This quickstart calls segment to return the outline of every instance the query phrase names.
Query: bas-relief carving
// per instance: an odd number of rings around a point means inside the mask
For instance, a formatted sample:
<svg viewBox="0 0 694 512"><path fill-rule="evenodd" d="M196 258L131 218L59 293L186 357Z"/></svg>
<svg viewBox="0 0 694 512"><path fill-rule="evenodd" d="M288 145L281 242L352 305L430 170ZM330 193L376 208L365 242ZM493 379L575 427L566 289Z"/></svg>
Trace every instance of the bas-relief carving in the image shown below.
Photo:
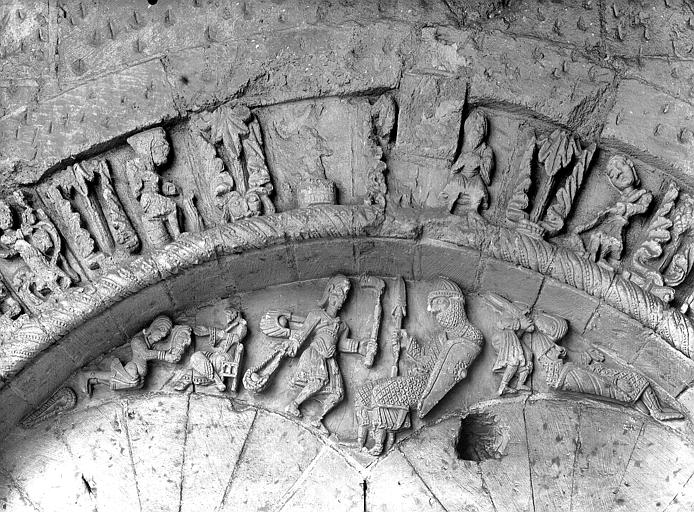
<svg viewBox="0 0 694 512"><path fill-rule="evenodd" d="M74 390L68 387L64 387L60 389L44 403L31 413L21 420L21 426L24 428L31 428L47 419L51 418L74 408L77 403L77 395Z"/></svg>
<svg viewBox="0 0 694 512"><path fill-rule="evenodd" d="M154 319L148 327L144 329L130 340L130 346L132 354L131 359L124 364L117 358L112 359L108 371L93 369L82 370L79 375L80 387L85 394L91 396L93 387L100 384L109 386L111 390L141 389L145 384L145 380L148 373L148 362L152 360L159 360L171 363L176 363L180 361L185 351L192 341L191 336L192 331L189 326L175 325L169 317L162 315Z"/></svg>

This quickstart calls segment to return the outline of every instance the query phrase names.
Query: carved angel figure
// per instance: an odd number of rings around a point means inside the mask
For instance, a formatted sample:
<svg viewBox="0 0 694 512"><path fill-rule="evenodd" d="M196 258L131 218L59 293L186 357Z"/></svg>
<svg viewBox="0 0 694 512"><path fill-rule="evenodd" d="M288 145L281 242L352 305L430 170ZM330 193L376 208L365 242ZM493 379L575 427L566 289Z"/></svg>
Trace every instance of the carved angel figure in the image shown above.
<svg viewBox="0 0 694 512"><path fill-rule="evenodd" d="M620 196L616 203L598 213L591 221L576 227L573 231L574 235L587 234L588 241L585 246L590 259L612 270L616 269L620 263L624 248L625 231L632 217L646 212L653 198L652 194L645 189L637 188L640 184L638 176L630 159L621 155L611 157L607 165L607 171L610 182L619 192Z"/></svg>
<svg viewBox="0 0 694 512"><path fill-rule="evenodd" d="M83 392L90 396L94 385L99 384L108 384L112 390L138 389L143 387L148 371L148 360L161 360L171 363L179 362L187 348L191 343L191 327L183 325L174 325L169 317L162 315L155 318L149 326L131 339L130 344L132 352L132 358L124 366L120 360L114 358L111 362L110 370L102 371L94 369L80 371L79 376L80 386ZM165 341L168 336L170 344L169 348L156 347Z"/></svg>
<svg viewBox="0 0 694 512"><path fill-rule="evenodd" d="M567 320L537 309L533 314L533 320L537 330L530 335L540 365L544 370L547 384L551 389L594 395L614 400L629 405L634 405L641 410L648 413L657 420L664 421L684 418L682 414L675 410L663 408L655 392L646 378L634 372L610 367L604 364L604 354L594 349L582 354L582 363L564 362L567 353L566 349L557 344L569 330Z"/></svg>
<svg viewBox="0 0 694 512"><path fill-rule="evenodd" d="M526 305L509 301L500 296L490 293L485 298L497 309L496 328L491 341L497 355L492 371L496 373L502 373L502 378L497 393L499 395L514 393L520 390L531 391L525 383L533 368L531 351L521 342L521 337L524 333L533 331L534 327L530 316L530 308ZM510 382L517 375L517 381L515 387L510 387Z"/></svg>
<svg viewBox="0 0 694 512"><path fill-rule="evenodd" d="M164 128L155 128L137 134L127 139L128 143L137 153L137 158L126 162L126 170L131 190L135 198L139 200L143 212L142 221L144 230L151 245L155 247L160 247L169 243L180 235L180 227L178 219L178 210L175 202L161 193L160 177L156 169L167 162L170 149ZM169 189L174 186L169 182Z"/></svg>
<svg viewBox="0 0 694 512"><path fill-rule="evenodd" d="M226 324L223 329L211 328L199 326L194 327L193 331L196 335L209 337L213 348L206 351L197 351L191 356L189 368L183 371L173 388L178 391L183 391L193 384L197 386L206 386L215 385L219 391L225 391L227 387L225 382L227 378L231 379L230 387L232 391L236 391L238 372L244 348L241 342L248 332L247 323L238 310L228 306L225 310Z"/></svg>
<svg viewBox="0 0 694 512"><path fill-rule="evenodd" d="M359 424L358 444L363 447L370 427L375 444L369 452L373 455L379 455L383 450L386 433L393 433L410 427L410 409L417 410L420 418L424 417L455 385L466 377L468 368L481 352L484 341L481 331L469 322L466 315L464 294L456 284L440 277L434 290L428 294L428 310L443 330L438 335L438 356L428 367L420 368L408 376L385 378L368 382L359 388L355 401L355 413Z"/></svg>
<svg viewBox="0 0 694 512"><path fill-rule="evenodd" d="M494 153L484 140L487 135L488 127L488 122L484 114L475 109L467 118L464 124L464 136L462 152L451 168L449 179L440 196L449 212L464 215L470 213L479 216L479 210L488 208L489 197L487 187L491 182L491 176L494 165Z"/></svg>

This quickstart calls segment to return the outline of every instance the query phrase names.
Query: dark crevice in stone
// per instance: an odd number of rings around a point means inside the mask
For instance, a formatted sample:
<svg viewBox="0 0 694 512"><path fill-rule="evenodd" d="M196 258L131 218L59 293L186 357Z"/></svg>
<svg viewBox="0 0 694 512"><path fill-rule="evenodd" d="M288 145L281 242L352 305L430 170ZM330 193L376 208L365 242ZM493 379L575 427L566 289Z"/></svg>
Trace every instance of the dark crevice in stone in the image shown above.
<svg viewBox="0 0 694 512"><path fill-rule="evenodd" d="M478 462L491 459L499 459L505 456L503 452L508 440L496 417L488 413L469 413L461 418L461 424L454 445L456 455L458 459Z"/></svg>
<svg viewBox="0 0 694 512"><path fill-rule="evenodd" d="M96 495L96 487L90 484L83 474L82 473L81 478L82 482L89 495Z"/></svg>

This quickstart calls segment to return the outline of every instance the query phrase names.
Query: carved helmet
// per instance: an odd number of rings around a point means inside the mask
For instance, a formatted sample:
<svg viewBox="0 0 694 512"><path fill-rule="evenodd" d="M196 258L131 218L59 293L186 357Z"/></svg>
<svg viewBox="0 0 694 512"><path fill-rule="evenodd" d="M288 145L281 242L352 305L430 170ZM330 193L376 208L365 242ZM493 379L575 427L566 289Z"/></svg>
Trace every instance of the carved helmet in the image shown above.
<svg viewBox="0 0 694 512"><path fill-rule="evenodd" d="M459 286L450 280L444 277L439 277L435 284L434 289L429 293L428 298L429 301L437 297L445 297L450 298L454 297L464 299L463 293Z"/></svg>

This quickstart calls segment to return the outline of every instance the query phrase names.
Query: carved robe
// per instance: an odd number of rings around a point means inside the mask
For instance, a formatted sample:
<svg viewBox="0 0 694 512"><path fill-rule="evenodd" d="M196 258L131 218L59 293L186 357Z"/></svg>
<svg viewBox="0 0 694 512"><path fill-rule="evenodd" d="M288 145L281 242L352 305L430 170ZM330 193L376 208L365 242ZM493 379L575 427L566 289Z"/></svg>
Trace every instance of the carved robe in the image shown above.
<svg viewBox="0 0 694 512"><path fill-rule="evenodd" d="M454 213L469 212L477 212L480 208L484 209L488 208L489 197L487 189L493 164L493 153L487 144L483 142L476 148L471 151L462 154L454 164L451 170L451 175L443 191L442 196L449 212Z"/></svg>

